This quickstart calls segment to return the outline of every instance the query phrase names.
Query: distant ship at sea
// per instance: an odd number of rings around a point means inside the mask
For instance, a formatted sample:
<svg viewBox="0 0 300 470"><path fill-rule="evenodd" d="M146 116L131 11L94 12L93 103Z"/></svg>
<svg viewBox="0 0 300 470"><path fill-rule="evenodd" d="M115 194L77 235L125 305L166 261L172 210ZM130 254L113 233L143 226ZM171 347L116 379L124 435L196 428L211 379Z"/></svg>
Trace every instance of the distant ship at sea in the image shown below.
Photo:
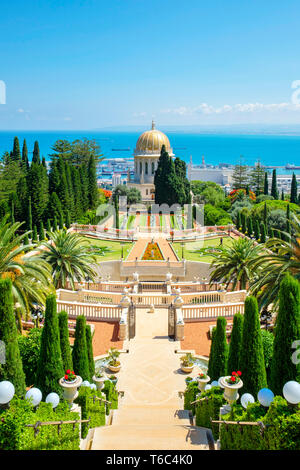
<svg viewBox="0 0 300 470"><path fill-rule="evenodd" d="M130 151L130 150L129 146L128 148L119 148L119 149L117 148L113 148L110 150L115 151Z"/></svg>

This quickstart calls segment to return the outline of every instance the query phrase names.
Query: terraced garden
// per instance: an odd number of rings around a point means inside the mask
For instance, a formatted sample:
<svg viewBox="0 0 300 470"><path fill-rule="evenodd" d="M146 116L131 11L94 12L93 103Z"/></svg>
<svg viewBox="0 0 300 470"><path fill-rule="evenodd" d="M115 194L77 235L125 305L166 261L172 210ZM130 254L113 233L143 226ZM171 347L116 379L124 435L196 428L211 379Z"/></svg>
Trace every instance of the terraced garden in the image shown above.
<svg viewBox="0 0 300 470"><path fill-rule="evenodd" d="M220 241L221 237L211 239L207 239L203 241L199 241L188 242L184 244L184 259L191 261L199 261L209 263L214 259L210 256L206 255L202 255L199 251L201 248L212 247L212 248L220 246ZM173 243L173 247L177 254L180 260L182 258L182 248L181 243ZM230 246L233 240L231 237L223 237L223 246Z"/></svg>

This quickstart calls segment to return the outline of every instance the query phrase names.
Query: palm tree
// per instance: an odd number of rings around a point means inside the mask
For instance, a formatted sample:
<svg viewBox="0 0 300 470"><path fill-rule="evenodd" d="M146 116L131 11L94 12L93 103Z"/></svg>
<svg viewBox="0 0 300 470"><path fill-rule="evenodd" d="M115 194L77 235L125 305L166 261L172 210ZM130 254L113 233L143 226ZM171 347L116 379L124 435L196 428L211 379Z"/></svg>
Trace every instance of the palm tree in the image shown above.
<svg viewBox="0 0 300 470"><path fill-rule="evenodd" d="M232 282L232 290L234 290L240 282L240 289L246 289L247 285L254 275L254 271L249 266L250 260L257 259L261 253L261 246L255 244L253 241L246 238L239 238L234 240L231 246L221 246L212 249L210 246L199 251L214 258L211 263L211 267L213 270L210 276L210 282L221 282L226 283L226 288Z"/></svg>
<svg viewBox="0 0 300 470"><path fill-rule="evenodd" d="M25 240L30 233L29 231L20 235L17 233L23 224L18 222L12 224L7 222L8 217L4 217L0 223L0 278L10 278L12 282L12 289L15 308L20 314L28 313L33 303L44 304L46 296L51 291L51 271L49 265L37 254L32 249L37 245L31 244L25 244Z"/></svg>
<svg viewBox="0 0 300 470"><path fill-rule="evenodd" d="M64 288L69 280L73 289L75 289L74 282L78 282L88 277L92 282L97 274L94 268L97 259L96 256L99 250L94 246L84 237L76 233L68 232L64 229L53 232L47 232L49 242L43 242L43 251L41 255L46 262L51 266L52 270L53 281L55 288Z"/></svg>
<svg viewBox="0 0 300 470"><path fill-rule="evenodd" d="M256 271L256 275L251 284L251 290L254 294L258 294L259 303L262 308L272 303L276 306L277 302L280 284L285 274L288 272L294 276L300 282L300 220L294 215L291 224L291 233L285 232L279 232L283 235L281 239L276 237L270 238L265 244L267 251L256 260L251 261L249 268Z"/></svg>

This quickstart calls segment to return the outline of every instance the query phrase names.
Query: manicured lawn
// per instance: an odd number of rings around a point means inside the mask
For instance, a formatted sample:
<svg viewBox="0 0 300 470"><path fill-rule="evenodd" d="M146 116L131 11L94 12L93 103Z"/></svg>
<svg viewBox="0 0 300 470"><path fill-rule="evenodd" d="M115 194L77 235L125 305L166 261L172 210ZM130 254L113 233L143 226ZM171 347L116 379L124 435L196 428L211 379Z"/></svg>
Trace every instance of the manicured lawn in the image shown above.
<svg viewBox="0 0 300 470"><path fill-rule="evenodd" d="M216 238L202 241L198 241L188 242L184 244L184 259L192 261L199 261L209 263L214 259L210 256L204 256L196 252L200 249L208 247L218 247L220 244L220 237ZM182 250L181 243L173 243L173 247L175 250L179 258L182 259ZM232 238L228 237L223 237L223 246L230 246L232 243Z"/></svg>
<svg viewBox="0 0 300 470"><path fill-rule="evenodd" d="M121 257L121 250L122 252L121 244L120 242L101 240L88 238L89 241L98 247L104 248L105 246L108 250L101 256L98 256L98 258L99 262L104 261L120 259ZM130 250L133 245L133 243L129 242L124 242L123 249L123 254L124 258L126 258Z"/></svg>

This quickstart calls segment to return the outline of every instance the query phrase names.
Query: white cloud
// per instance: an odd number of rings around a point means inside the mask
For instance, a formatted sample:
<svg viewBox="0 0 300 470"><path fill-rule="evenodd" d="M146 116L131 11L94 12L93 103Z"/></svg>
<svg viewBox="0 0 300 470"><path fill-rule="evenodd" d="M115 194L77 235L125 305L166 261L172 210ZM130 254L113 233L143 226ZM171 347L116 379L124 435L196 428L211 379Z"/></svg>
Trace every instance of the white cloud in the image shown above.
<svg viewBox="0 0 300 470"><path fill-rule="evenodd" d="M202 103L194 107L190 107L182 106L177 108L173 108L165 109L160 112L163 114L188 115L203 114L214 114L237 113L249 113L266 111L270 112L291 111L300 111L300 104L296 103L288 102L279 103L267 104L257 102L255 103L246 103L242 104L240 103L232 105L227 104L220 107L215 107L206 103Z"/></svg>

